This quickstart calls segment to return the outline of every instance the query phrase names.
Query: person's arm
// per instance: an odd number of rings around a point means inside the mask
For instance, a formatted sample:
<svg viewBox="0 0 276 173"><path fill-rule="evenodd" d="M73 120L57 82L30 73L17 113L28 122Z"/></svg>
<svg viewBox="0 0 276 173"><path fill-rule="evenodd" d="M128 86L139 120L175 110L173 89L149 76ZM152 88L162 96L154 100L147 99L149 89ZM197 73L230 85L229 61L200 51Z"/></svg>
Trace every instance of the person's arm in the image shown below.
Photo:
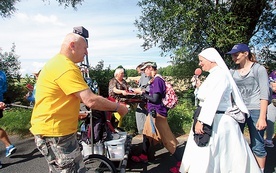
<svg viewBox="0 0 276 173"><path fill-rule="evenodd" d="M272 90L272 92L276 93L276 82L270 82L270 86Z"/></svg>
<svg viewBox="0 0 276 173"><path fill-rule="evenodd" d="M126 95L127 93L127 91L125 90L120 90L115 87L114 86L113 91L114 93L119 94Z"/></svg>
<svg viewBox="0 0 276 173"><path fill-rule="evenodd" d="M256 124L256 126L258 130L262 130L266 128L267 125L266 120L267 109L270 92L269 89L269 83L268 76L266 70L263 66L260 66L258 69L258 79L257 79L259 84L260 90L260 113L259 118Z"/></svg>
<svg viewBox="0 0 276 173"><path fill-rule="evenodd" d="M160 102L161 98L161 94L159 93L155 93L152 95L151 96L145 93L143 93L142 96L143 96L152 103L157 104Z"/></svg>
<svg viewBox="0 0 276 173"><path fill-rule="evenodd" d="M116 85L117 81L117 80L113 78L114 79L111 79L109 83L109 87L112 91L113 93L118 94L126 95L127 94L126 90L123 90L117 89Z"/></svg>
<svg viewBox="0 0 276 173"><path fill-rule="evenodd" d="M0 110L3 110L5 107L5 103L4 102L0 102Z"/></svg>
<svg viewBox="0 0 276 173"><path fill-rule="evenodd" d="M0 102L0 118L4 117L3 116L3 110L5 107L6 106L4 102Z"/></svg>
<svg viewBox="0 0 276 173"><path fill-rule="evenodd" d="M80 98L83 103L87 106L92 109L103 111L112 111L117 112L121 115L123 116L123 115L127 114L128 110L128 109L125 105L121 104L118 102L112 102L105 98L101 96L99 96L95 94L88 88L88 89L83 90L76 93L75 94L76 97Z"/></svg>

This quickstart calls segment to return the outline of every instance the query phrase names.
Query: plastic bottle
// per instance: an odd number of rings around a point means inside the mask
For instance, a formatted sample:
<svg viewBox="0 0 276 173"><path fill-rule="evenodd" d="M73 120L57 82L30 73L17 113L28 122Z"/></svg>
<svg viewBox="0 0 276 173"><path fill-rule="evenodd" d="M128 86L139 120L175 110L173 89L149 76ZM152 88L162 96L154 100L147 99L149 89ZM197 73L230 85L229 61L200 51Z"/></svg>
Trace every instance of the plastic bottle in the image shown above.
<svg viewBox="0 0 276 173"><path fill-rule="evenodd" d="M85 123L82 123L80 130L81 128L81 132L85 132L86 130Z"/></svg>

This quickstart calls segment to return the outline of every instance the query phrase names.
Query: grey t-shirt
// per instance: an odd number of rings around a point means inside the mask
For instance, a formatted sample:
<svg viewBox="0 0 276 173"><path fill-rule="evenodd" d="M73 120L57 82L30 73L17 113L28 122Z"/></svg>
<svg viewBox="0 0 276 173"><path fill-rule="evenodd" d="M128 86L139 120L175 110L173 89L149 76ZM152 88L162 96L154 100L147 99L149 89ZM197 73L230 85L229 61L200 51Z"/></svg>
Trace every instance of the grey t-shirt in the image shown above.
<svg viewBox="0 0 276 173"><path fill-rule="evenodd" d="M151 78L147 76L146 76L144 72L142 72L141 75L141 77L139 81L138 87L143 88L141 89L146 89L147 92L149 92L149 84L148 83Z"/></svg>
<svg viewBox="0 0 276 173"><path fill-rule="evenodd" d="M233 70L233 69L230 70L233 77L241 93L244 102L248 109L249 110L256 110L260 109L260 100L269 100L269 93L270 95L269 86L268 75L266 70L263 66L256 63L254 63L250 70L250 72L244 76L241 76L237 70Z"/></svg>
<svg viewBox="0 0 276 173"><path fill-rule="evenodd" d="M149 86L148 82L149 82L151 78L147 76L146 76L144 72L141 72L141 77L139 81L138 87L142 89L145 89L147 93L148 91L149 93ZM139 103L137 106L137 110L135 111L140 112L144 112L145 107L146 103L144 102Z"/></svg>

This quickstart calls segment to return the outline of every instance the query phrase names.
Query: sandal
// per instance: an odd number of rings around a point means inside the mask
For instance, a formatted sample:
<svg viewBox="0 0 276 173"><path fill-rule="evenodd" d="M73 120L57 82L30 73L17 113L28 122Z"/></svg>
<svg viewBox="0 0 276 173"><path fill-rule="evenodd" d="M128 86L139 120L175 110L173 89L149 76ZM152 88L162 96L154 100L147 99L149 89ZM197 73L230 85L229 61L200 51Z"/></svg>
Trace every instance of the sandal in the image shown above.
<svg viewBox="0 0 276 173"><path fill-rule="evenodd" d="M132 155L131 160L138 163L140 162L147 163L148 161L148 156L144 154L142 154L138 156L133 156Z"/></svg>
<svg viewBox="0 0 276 173"><path fill-rule="evenodd" d="M176 166L175 166L171 168L170 167L170 172L173 173L181 173L179 171L181 164L181 163L179 160L176 164Z"/></svg>
<svg viewBox="0 0 276 173"><path fill-rule="evenodd" d="M175 166L175 167L170 168L170 172L173 173L180 173L179 170L180 168Z"/></svg>
<svg viewBox="0 0 276 173"><path fill-rule="evenodd" d="M176 167L180 168L181 164L181 161L178 161L176 165Z"/></svg>

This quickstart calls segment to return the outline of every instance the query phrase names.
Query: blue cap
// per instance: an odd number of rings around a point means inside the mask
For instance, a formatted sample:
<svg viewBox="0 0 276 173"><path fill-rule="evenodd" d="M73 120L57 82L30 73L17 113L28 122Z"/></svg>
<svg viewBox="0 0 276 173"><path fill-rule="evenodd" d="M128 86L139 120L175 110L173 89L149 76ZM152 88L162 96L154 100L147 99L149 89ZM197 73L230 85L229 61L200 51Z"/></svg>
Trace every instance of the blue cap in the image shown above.
<svg viewBox="0 0 276 173"><path fill-rule="evenodd" d="M240 52L249 52L250 54L250 50L249 47L245 44L240 43L235 45L234 45L231 51L230 51L225 54L234 54Z"/></svg>

